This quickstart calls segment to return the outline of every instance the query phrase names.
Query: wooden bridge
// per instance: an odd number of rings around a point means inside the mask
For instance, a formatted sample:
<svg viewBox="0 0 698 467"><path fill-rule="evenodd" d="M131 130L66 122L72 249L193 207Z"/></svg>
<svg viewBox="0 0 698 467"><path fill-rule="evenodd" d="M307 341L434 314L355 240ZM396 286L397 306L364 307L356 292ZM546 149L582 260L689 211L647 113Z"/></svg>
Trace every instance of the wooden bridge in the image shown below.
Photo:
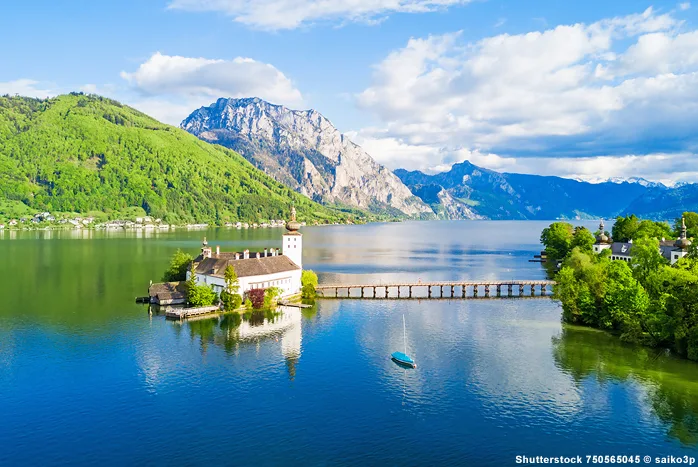
<svg viewBox="0 0 698 467"><path fill-rule="evenodd" d="M546 280L491 280L489 281L457 281L435 282L408 282L377 284L322 284L317 286L316 290L321 297L328 298L468 298L491 297L493 290L497 297L548 296L548 286L551 293L556 281ZM413 289L427 293L419 296L413 294ZM352 296L351 290L358 290L361 294ZM339 293L346 289L346 295ZM480 295L481 289L484 295ZM394 294L390 295L392 289ZM443 294L446 288L446 295Z"/></svg>

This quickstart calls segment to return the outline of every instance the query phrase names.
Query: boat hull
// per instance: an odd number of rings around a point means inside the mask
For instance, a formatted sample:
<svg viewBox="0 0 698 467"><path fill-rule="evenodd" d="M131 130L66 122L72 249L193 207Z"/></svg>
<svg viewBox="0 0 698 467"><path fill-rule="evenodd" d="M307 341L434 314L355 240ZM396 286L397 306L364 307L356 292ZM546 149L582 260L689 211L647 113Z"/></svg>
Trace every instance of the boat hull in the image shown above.
<svg viewBox="0 0 698 467"><path fill-rule="evenodd" d="M416 364L412 358L401 352L396 352L391 355L391 359L396 363L402 366L412 368L416 368Z"/></svg>

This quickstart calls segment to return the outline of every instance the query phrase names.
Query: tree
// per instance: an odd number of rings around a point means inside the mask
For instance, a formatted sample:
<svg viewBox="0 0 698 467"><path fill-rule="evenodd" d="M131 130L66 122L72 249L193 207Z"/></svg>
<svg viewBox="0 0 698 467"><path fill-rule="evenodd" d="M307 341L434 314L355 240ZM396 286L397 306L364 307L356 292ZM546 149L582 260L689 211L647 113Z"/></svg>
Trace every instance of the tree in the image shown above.
<svg viewBox="0 0 698 467"><path fill-rule="evenodd" d="M172 255L168 269L164 272L163 281L167 282L182 281L186 280L186 273L193 260L192 256L183 252L180 248Z"/></svg>
<svg viewBox="0 0 698 467"><path fill-rule="evenodd" d="M612 229L612 237L614 241L623 242L627 242L633 238L639 226L639 219L634 214L626 217L619 216L617 217Z"/></svg>
<svg viewBox="0 0 698 467"><path fill-rule="evenodd" d="M282 295L282 289L277 287L270 287L265 290L264 295L264 309L272 309L276 307L276 303L278 298Z"/></svg>
<svg viewBox="0 0 698 467"><path fill-rule="evenodd" d="M318 276L311 270L303 270L301 278L302 290L302 298L309 299L313 299L317 296L316 288L318 284Z"/></svg>
<svg viewBox="0 0 698 467"><path fill-rule="evenodd" d="M562 222L555 222L543 230L541 236L540 241L544 246L548 257L554 260L564 259L570 250L573 237L573 227L571 224Z"/></svg>
<svg viewBox="0 0 698 467"><path fill-rule="evenodd" d="M191 306L196 307L210 306L215 302L217 295L212 286L202 285L198 285L197 282L195 269L192 262L192 266L190 270L190 277L187 281L186 285L187 293L187 301Z"/></svg>
<svg viewBox="0 0 698 467"><path fill-rule="evenodd" d="M631 251L631 263L633 270L633 276L646 288L651 285L650 276L661 268L661 266L665 265L669 262L660 254L659 247L659 241L655 238L644 237L639 239L633 243Z"/></svg>
<svg viewBox="0 0 698 467"><path fill-rule="evenodd" d="M569 248L579 248L580 251L589 252L593 251L593 246L596 242L595 238L592 234L587 228L583 227L575 227L573 237Z"/></svg>
<svg viewBox="0 0 698 467"><path fill-rule="evenodd" d="M221 293L221 301L223 302L225 311L231 311L239 308L242 302L242 298L239 294L239 282L234 267L230 264L226 267L224 275L226 286L224 290Z"/></svg>
<svg viewBox="0 0 698 467"><path fill-rule="evenodd" d="M673 234L672 229L668 223L664 222L657 222L649 220L643 220L638 223L637 228L632 237L633 241L644 237L655 238L659 240L663 239L672 238Z"/></svg>

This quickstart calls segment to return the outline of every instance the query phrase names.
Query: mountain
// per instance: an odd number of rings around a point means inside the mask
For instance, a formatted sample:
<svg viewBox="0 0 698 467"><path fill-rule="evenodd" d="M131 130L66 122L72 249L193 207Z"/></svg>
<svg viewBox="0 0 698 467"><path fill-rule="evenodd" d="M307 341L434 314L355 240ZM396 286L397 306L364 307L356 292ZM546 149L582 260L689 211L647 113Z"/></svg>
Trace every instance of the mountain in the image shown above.
<svg viewBox="0 0 698 467"><path fill-rule="evenodd" d="M698 211L698 184L687 184L677 184L674 188L660 191L649 191L636 199L625 208L623 214L636 214L639 218L662 219L673 219L680 218L685 211Z"/></svg>
<svg viewBox="0 0 698 467"><path fill-rule="evenodd" d="M180 124L182 128L205 141L218 144L237 151L258 168L298 192L318 202L351 206L395 214L406 214L412 216L433 215L433 211L417 197L389 170L375 162L366 152L338 131L329 120L315 110L297 111L269 103L257 98L240 99L220 99L209 107L203 107L195 111Z"/></svg>
<svg viewBox="0 0 698 467"><path fill-rule="evenodd" d="M611 217L621 214L638 199L664 199L672 190L660 184L621 181L617 180L600 183L591 183L558 177L507 173L501 173L478 167L466 161L455 165L447 172L430 175L417 171L396 170L395 174L442 218L471 219L483 218L494 219L537 219Z"/></svg>
<svg viewBox="0 0 698 467"><path fill-rule="evenodd" d="M339 220L349 214L322 206L296 193L259 171L234 151L206 143L178 128L163 124L133 109L112 100L93 95L71 94L44 100L21 97L0 96L0 207L12 205L39 210L84 213L98 211L115 216L127 210L140 210L171 223L192 222L254 221L286 218L290 203L295 203L301 218Z"/></svg>

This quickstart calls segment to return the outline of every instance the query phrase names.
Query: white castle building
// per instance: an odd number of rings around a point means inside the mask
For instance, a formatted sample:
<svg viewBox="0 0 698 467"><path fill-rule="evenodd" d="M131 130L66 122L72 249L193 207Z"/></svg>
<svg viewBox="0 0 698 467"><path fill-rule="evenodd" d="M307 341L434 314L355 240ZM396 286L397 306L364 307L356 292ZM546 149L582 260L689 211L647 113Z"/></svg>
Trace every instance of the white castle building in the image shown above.
<svg viewBox="0 0 698 467"><path fill-rule="evenodd" d="M273 248L251 253L248 249L241 252L221 252L219 246L213 251L204 238L200 255L194 261L194 268L198 284L212 285L215 291L219 293L225 289L225 271L228 265L233 266L239 281L239 294L244 296L245 292L254 289L265 289L271 287L279 287L282 291L282 297L286 297L299 294L301 290L302 256L303 251L302 234L298 231L301 226L296 220L295 206L291 208L291 219L286 224L286 232L283 236L281 251ZM187 280L191 273L187 272Z"/></svg>

